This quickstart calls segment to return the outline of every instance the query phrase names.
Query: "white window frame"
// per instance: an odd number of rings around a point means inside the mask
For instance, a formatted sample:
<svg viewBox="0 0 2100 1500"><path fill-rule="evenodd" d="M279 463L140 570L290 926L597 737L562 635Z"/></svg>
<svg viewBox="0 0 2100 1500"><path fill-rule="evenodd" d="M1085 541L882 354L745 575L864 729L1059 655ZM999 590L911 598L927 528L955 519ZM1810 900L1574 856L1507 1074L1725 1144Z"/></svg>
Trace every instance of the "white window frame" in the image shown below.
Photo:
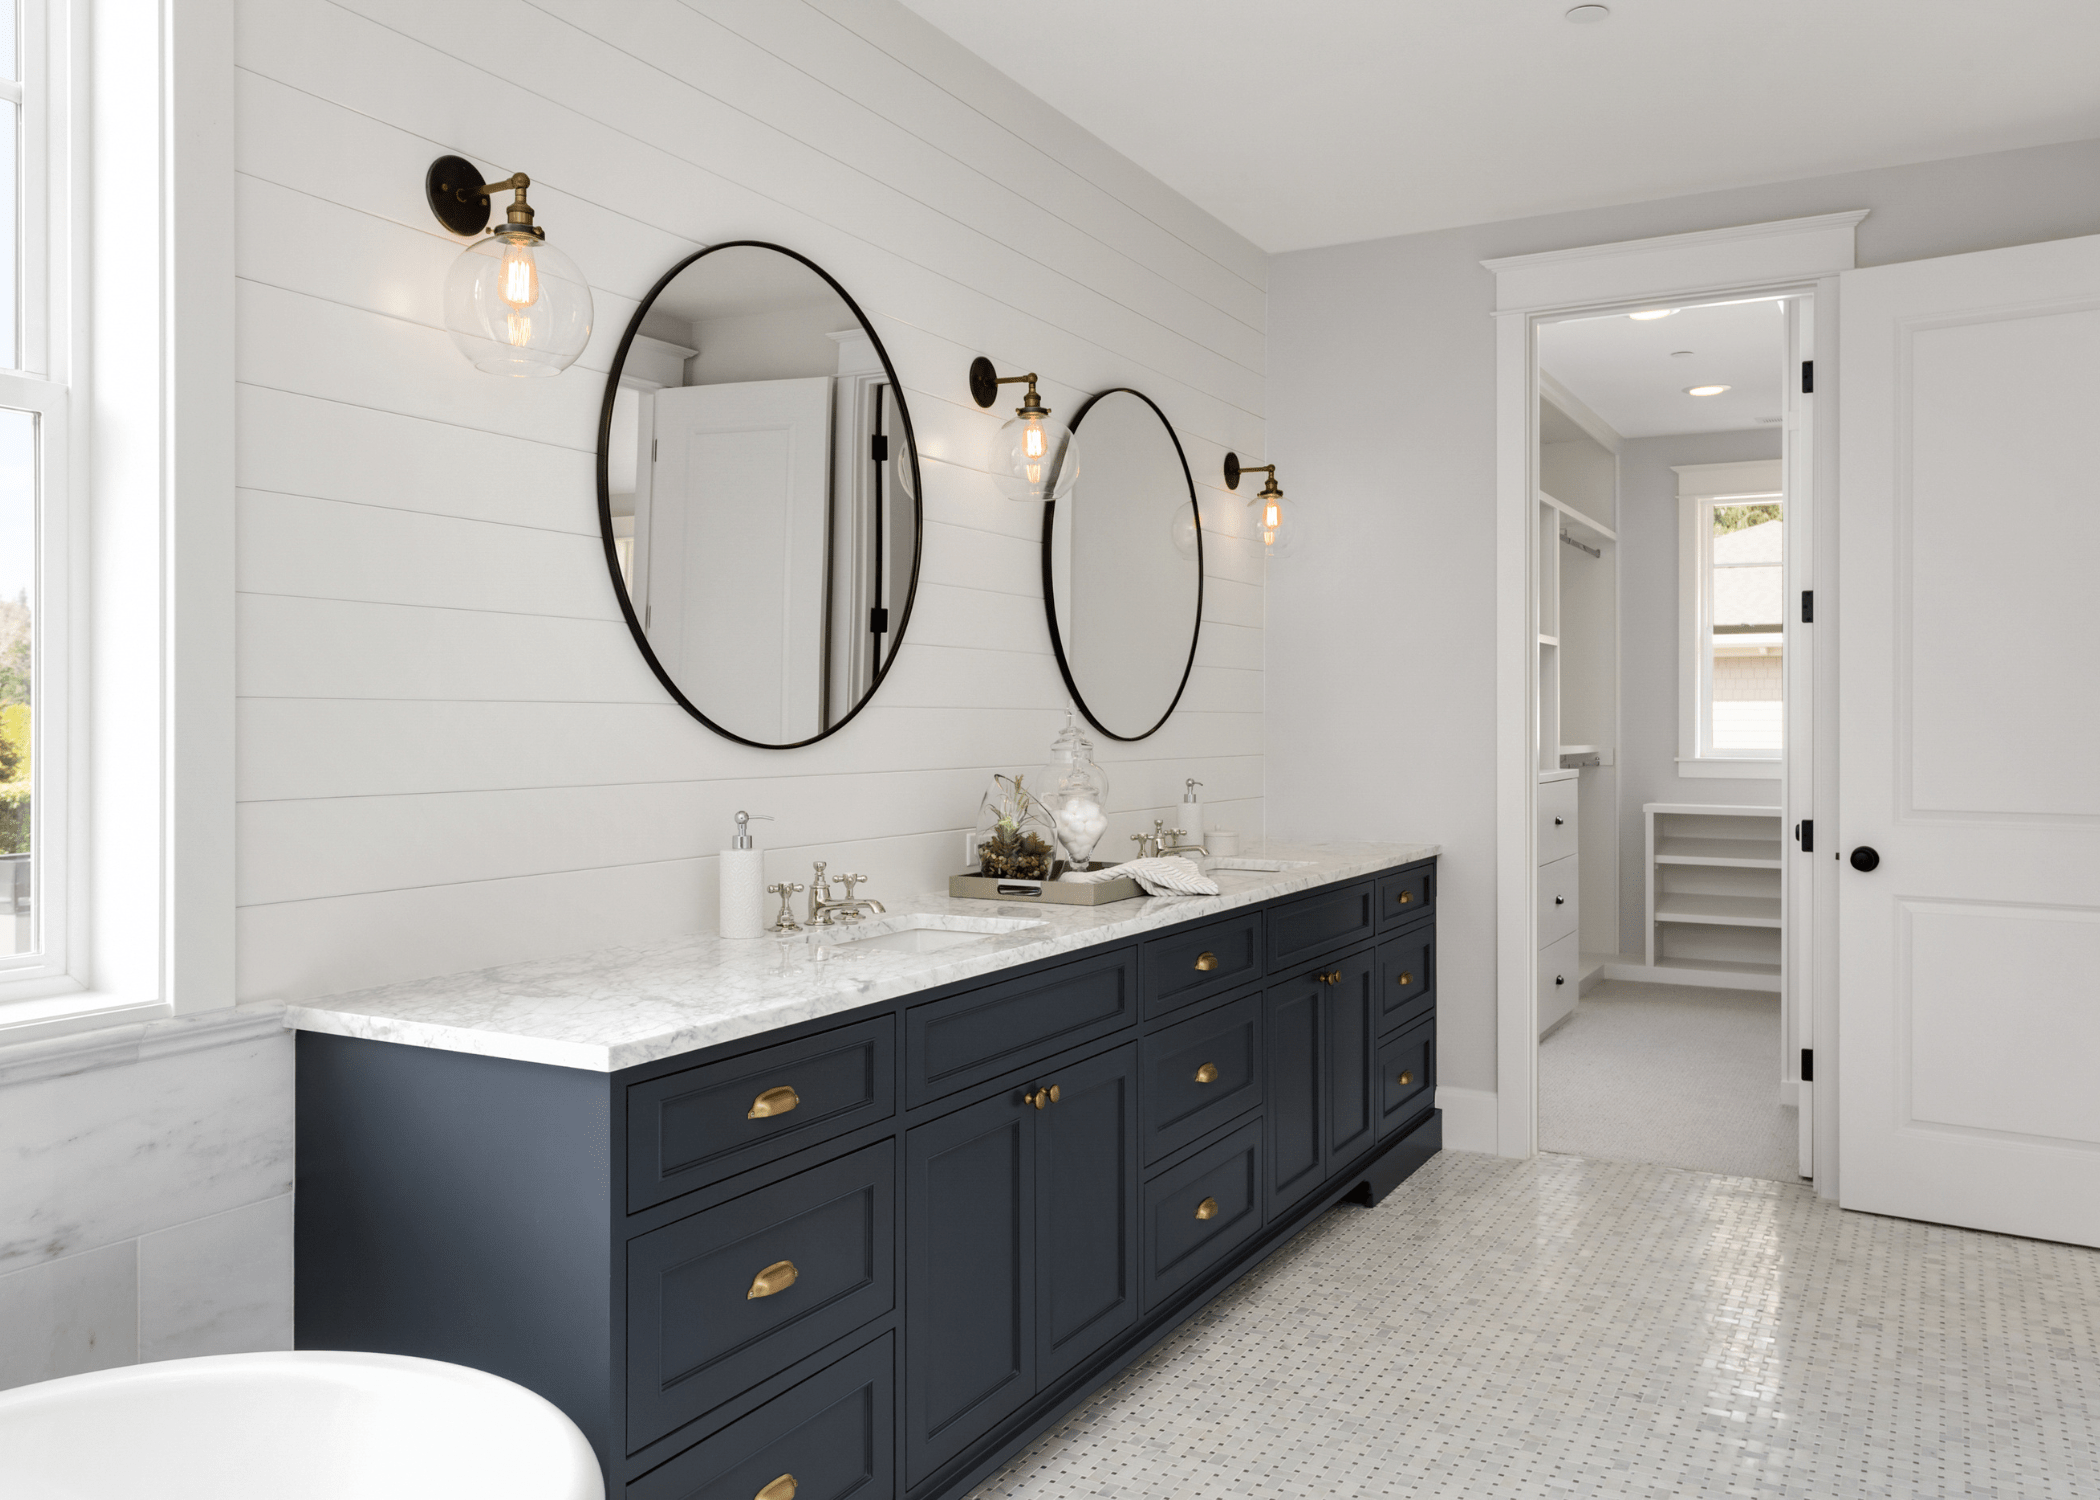
<svg viewBox="0 0 2100 1500"><path fill-rule="evenodd" d="M1712 663L1712 509L1718 505L1785 502L1782 459L1674 467L1679 489L1679 718L1678 775L1689 778L1781 779L1784 756L1716 751L1711 743Z"/></svg>

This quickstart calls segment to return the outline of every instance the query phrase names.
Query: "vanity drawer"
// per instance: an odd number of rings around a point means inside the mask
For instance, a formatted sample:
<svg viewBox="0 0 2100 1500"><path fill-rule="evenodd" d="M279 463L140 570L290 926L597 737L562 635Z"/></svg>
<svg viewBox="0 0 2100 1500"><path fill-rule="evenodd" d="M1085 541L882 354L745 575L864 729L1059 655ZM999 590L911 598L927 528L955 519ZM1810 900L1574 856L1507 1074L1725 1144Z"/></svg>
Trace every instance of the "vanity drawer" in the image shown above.
<svg viewBox="0 0 2100 1500"><path fill-rule="evenodd" d="M1121 949L911 1008L906 1014L907 1107L915 1106L1059 1052L1095 1040L1133 1023L1136 1018L1136 949Z"/></svg>
<svg viewBox="0 0 2100 1500"><path fill-rule="evenodd" d="M1420 865L1379 877L1376 884L1377 927L1381 933L1411 924L1432 911L1436 894L1436 868L1433 863Z"/></svg>
<svg viewBox="0 0 2100 1500"><path fill-rule="evenodd" d="M888 1116L895 1112L894 1018L884 1017L631 1085L627 1091L627 1210L633 1213Z"/></svg>
<svg viewBox="0 0 2100 1500"><path fill-rule="evenodd" d="M1578 846L1578 825L1577 812L1579 778L1571 777L1566 779L1539 783L1537 787L1537 818L1536 859L1541 865L1574 855Z"/></svg>
<svg viewBox="0 0 2100 1500"><path fill-rule="evenodd" d="M1143 1159L1148 1163L1159 1160L1261 1103L1263 1093L1260 1063L1261 1003L1257 993L1151 1035L1143 1043L1143 1090L1141 1094Z"/></svg>
<svg viewBox="0 0 2100 1500"><path fill-rule="evenodd" d="M626 1487L627 1500L750 1500L785 1477L792 1481L774 1491L804 1500L889 1500L894 1494L894 1335L888 1334L804 1381Z"/></svg>
<svg viewBox="0 0 2100 1500"><path fill-rule="evenodd" d="M1579 934L1571 933L1539 951L1537 975L1537 1022L1540 1036L1559 1023L1575 1008L1580 993L1580 965Z"/></svg>
<svg viewBox="0 0 2100 1500"><path fill-rule="evenodd" d="M1537 873L1537 945L1543 948L1577 932L1579 928L1579 857L1572 855L1541 866Z"/></svg>
<svg viewBox="0 0 2100 1500"><path fill-rule="evenodd" d="M1379 1087L1379 1136L1383 1139L1434 1105L1436 1030L1433 1018L1402 1031L1380 1045L1378 1053Z"/></svg>
<svg viewBox="0 0 2100 1500"><path fill-rule="evenodd" d="M1141 947L1141 978L1144 1015L1153 1017L1216 994L1221 994L1261 976L1261 915L1258 910L1146 942Z"/></svg>
<svg viewBox="0 0 2100 1500"><path fill-rule="evenodd" d="M1377 1024L1380 1034L1433 1012L1435 1001L1436 960L1435 923L1424 923L1381 941L1377 949L1377 971L1374 982L1377 999Z"/></svg>
<svg viewBox="0 0 2100 1500"><path fill-rule="evenodd" d="M1373 928L1373 882L1367 881L1328 889L1272 908L1267 921L1268 972L1275 975L1318 958L1323 958L1371 935Z"/></svg>
<svg viewBox="0 0 2100 1500"><path fill-rule="evenodd" d="M1224 1258L1235 1247L1253 1236L1261 1227L1262 1124L1255 1120L1189 1160L1155 1178L1145 1186L1144 1302L1148 1310Z"/></svg>
<svg viewBox="0 0 2100 1500"><path fill-rule="evenodd" d="M884 1141L631 1240L627 1245L628 1446L636 1450L881 1315L895 1306L894 1142Z"/></svg>

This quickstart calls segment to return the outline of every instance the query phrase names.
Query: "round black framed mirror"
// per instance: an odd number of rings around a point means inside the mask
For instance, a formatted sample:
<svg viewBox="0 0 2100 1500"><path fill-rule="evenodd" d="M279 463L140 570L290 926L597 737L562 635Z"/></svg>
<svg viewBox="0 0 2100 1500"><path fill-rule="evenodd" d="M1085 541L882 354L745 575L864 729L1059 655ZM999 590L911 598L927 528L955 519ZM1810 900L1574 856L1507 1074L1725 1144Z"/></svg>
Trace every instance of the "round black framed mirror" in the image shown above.
<svg viewBox="0 0 2100 1500"><path fill-rule="evenodd" d="M763 241L735 241L707 247L674 266L643 299L618 346L601 411L597 471L599 510L606 560L627 623L645 660L678 704L719 735L765 749L806 745L836 732L865 706L888 673L909 622L919 571L923 525L918 457L908 408L887 352L861 310L835 279L803 255Z"/></svg>
<svg viewBox="0 0 2100 1500"><path fill-rule="evenodd" d="M1099 731L1122 742L1144 739L1164 725L1185 689L1200 638L1203 591L1203 536L1195 488L1178 436L1157 404L1137 390L1117 388L1091 396L1069 424L1076 433L1083 427L1087 461L1068 496L1046 505L1043 529L1043 577L1046 612L1058 665L1076 706Z"/></svg>

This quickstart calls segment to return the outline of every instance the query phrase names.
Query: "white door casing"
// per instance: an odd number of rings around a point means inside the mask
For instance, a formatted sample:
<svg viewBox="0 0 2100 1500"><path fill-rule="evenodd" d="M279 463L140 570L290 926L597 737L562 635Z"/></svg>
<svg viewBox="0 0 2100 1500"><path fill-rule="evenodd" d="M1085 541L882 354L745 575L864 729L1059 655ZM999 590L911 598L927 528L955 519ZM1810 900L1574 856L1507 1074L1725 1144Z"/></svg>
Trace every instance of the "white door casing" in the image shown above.
<svg viewBox="0 0 2100 1500"><path fill-rule="evenodd" d="M1841 277L1840 340L1845 353L1839 531L1841 725L1837 837L1839 1145L1844 1207L2059 1241L2100 1243L2100 701L2089 641L2100 554L2100 476L2090 443L2100 405L2100 236L1853 271ZM1880 855L1871 873L1849 867L1863 845Z"/></svg>
<svg viewBox="0 0 2100 1500"><path fill-rule="evenodd" d="M822 732L833 379L816 377L664 389L655 395L656 461L649 514L646 634L658 659L696 707L734 735L765 743L793 743Z"/></svg>

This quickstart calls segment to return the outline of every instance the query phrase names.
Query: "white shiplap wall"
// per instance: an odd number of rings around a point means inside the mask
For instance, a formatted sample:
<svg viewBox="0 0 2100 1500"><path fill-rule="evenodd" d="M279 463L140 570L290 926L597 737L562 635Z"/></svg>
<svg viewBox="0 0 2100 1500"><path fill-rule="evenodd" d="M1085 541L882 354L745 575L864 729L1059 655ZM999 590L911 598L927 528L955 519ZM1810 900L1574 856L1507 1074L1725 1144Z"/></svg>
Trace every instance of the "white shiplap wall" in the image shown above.
<svg viewBox="0 0 2100 1500"><path fill-rule="evenodd" d="M767 812L768 878L806 878L811 857L870 872L876 897L935 889L952 870L988 773L1040 764L1065 705L1039 602L1038 509L1000 501L977 468L990 424L963 389L972 355L1042 372L1049 404L1068 413L1087 391L1130 384L1155 397L1180 429L1211 527L1239 530L1244 507L1217 482L1223 452L1262 453L1265 273L1263 254L889 0L246 0L239 13L240 989L245 998L305 996L713 925L716 851L737 807ZM869 313L906 386L925 464L927 532L918 607L894 672L869 709L830 741L800 751L758 752L715 737L669 703L634 651L612 596L596 534L592 446L606 368L637 298L670 263L705 242L745 237L783 242L831 269ZM591 277L598 323L584 358L556 381L502 381L476 373L441 332L439 286L456 249L422 202L424 168L443 151L532 177L541 220ZM1212 536L1203 645L1182 709L1151 741L1102 747L1114 784L1111 850L1200 778L1222 824L1260 833L1263 594L1259 559L1244 538Z"/></svg>

